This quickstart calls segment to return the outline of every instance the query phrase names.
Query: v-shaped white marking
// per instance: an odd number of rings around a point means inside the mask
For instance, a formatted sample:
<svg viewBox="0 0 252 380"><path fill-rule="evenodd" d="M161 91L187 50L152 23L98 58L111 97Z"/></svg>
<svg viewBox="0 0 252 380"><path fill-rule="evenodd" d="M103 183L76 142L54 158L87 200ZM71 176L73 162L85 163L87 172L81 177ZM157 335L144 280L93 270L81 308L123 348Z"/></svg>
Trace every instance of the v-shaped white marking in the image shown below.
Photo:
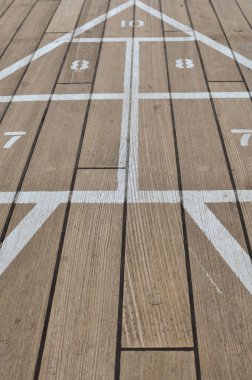
<svg viewBox="0 0 252 380"><path fill-rule="evenodd" d="M0 80L4 79L18 70L35 60L50 52L64 43L72 41L71 39L98 25L108 19L120 13L134 5L134 0L129 0L104 14L84 24L73 31L68 33L39 49L22 59L0 71ZM149 6L138 0L136 0L135 5L146 12L155 17L174 27L188 35L195 38L224 55L232 59L236 59L237 62L248 68L252 69L252 60L251 60L223 45L217 42L203 34L197 31L192 29L184 24L179 22L172 18Z"/></svg>

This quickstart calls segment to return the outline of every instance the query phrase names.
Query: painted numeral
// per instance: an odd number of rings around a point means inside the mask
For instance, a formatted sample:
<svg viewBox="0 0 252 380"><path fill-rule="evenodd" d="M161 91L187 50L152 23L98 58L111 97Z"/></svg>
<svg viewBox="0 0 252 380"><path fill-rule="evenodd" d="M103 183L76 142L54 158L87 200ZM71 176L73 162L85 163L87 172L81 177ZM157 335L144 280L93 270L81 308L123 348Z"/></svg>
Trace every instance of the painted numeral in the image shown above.
<svg viewBox="0 0 252 380"><path fill-rule="evenodd" d="M135 25L138 29L139 28L144 26L144 21L140 20L136 20L136 22L133 20L129 21L123 20L121 22L121 28L125 28L128 27L133 28Z"/></svg>
<svg viewBox="0 0 252 380"><path fill-rule="evenodd" d="M4 148L5 149L10 149L14 144L16 142L23 136L26 135L26 132L22 131L19 131L15 132L5 132L4 135L6 136L10 136L10 139L5 143Z"/></svg>
<svg viewBox="0 0 252 380"><path fill-rule="evenodd" d="M176 67L182 69L190 69L194 67L194 64L192 60L190 59L177 59L176 62Z"/></svg>
<svg viewBox="0 0 252 380"><path fill-rule="evenodd" d="M71 65L71 69L74 71L78 72L83 70L87 70L89 67L90 62L86 60L75 60L77 61L73 61Z"/></svg>
<svg viewBox="0 0 252 380"><path fill-rule="evenodd" d="M240 141L240 146L244 147L248 146L250 138L252 135L252 130L240 129L234 129L230 131L232 132L230 133L238 134L242 134Z"/></svg>

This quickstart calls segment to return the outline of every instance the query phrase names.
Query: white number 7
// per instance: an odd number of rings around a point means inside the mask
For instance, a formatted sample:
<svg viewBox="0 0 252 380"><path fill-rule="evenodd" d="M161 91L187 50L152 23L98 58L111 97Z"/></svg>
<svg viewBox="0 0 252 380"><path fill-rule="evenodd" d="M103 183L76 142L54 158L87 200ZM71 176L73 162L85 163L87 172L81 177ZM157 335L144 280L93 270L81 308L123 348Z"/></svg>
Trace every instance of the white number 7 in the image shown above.
<svg viewBox="0 0 252 380"><path fill-rule="evenodd" d="M20 139L23 135L26 135L26 132L22 131L18 131L16 132L5 132L4 135L7 136L12 136L7 142L4 146L4 149L10 149L16 141Z"/></svg>

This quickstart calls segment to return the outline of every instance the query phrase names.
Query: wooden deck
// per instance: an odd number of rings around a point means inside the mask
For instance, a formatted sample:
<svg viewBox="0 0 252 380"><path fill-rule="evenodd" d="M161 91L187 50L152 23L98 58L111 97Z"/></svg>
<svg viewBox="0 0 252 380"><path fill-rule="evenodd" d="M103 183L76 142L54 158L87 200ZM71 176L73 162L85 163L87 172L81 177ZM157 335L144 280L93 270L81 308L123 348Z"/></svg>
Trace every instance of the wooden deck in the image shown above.
<svg viewBox="0 0 252 380"><path fill-rule="evenodd" d="M114 380L252 380L252 145L252 0L0 0L0 268L0 380L7 380Z"/></svg>

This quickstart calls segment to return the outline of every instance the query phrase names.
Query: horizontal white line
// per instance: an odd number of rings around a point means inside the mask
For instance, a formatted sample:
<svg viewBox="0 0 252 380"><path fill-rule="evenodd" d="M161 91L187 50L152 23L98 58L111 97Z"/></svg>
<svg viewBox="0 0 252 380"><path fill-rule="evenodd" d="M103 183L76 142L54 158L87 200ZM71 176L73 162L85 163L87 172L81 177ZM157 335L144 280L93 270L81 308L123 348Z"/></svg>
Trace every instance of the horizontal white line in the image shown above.
<svg viewBox="0 0 252 380"><path fill-rule="evenodd" d="M33 102L50 101L48 100L55 101L68 101L89 100L90 98L93 100L111 100L124 99L124 93L96 93L91 95L87 93L81 93L79 94L55 94L51 95L51 94L24 95L4 96L0 96L0 103L6 103L13 102L11 103L22 102Z"/></svg>
<svg viewBox="0 0 252 380"><path fill-rule="evenodd" d="M124 93L95 93L91 95L86 93L81 93L79 94L44 94L24 95L4 96L0 96L0 103L6 103L13 102L11 103L22 102L28 102L55 101L68 101L89 100L90 98L93 100L117 100L124 99ZM163 99L184 100L191 100L211 99L209 98L218 99L250 99L250 96L252 96L252 92L210 92L212 93L204 92L200 92L190 93L187 92L183 93L139 93L138 98L142 100L153 100Z"/></svg>
<svg viewBox="0 0 252 380"><path fill-rule="evenodd" d="M218 99L248 99L252 96L252 92L210 92L212 93L204 92L193 92L191 93L187 92L183 92L181 93L141 93L138 95L139 99L164 99L185 100L196 99L194 100L201 99L211 99L209 98Z"/></svg>
<svg viewBox="0 0 252 380"><path fill-rule="evenodd" d="M33 191L29 192L19 192L17 197L15 198L15 192L0 192L0 204L11 204L15 199L15 203L20 204L36 204L42 202L54 201L58 203L67 203L70 195L69 191ZM118 191L72 191L71 203L124 203L124 190ZM168 203L173 204L180 203L181 199L181 194L178 190L171 190L167 191L136 191L128 200L129 203ZM196 190L188 190L181 193L187 200L199 199L205 203L236 203L236 197L233 190L204 190L200 191ZM252 202L252 190L238 190L237 194L240 202Z"/></svg>
<svg viewBox="0 0 252 380"><path fill-rule="evenodd" d="M137 42L187 42L196 41L195 37L106 37L102 38L75 38L71 41L74 43L90 43L109 42L130 42L133 40Z"/></svg>

